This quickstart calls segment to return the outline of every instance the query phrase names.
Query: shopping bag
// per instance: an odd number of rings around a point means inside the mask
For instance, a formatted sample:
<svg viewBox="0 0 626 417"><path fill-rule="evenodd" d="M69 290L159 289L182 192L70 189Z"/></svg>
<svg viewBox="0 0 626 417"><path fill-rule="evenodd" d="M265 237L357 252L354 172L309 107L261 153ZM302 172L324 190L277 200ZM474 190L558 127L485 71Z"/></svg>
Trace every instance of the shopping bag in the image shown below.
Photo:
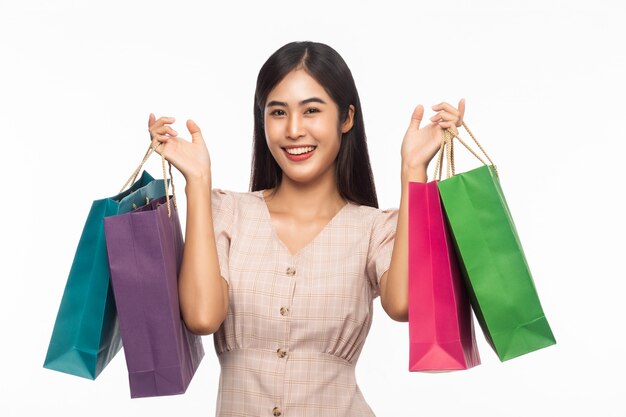
<svg viewBox="0 0 626 417"><path fill-rule="evenodd" d="M409 227L408 231L409 267L408 273L409 325L410 352L409 357L409 371L463 370L481 364L476 342L469 299L459 272L458 262L443 211L436 180L428 183L409 183Z"/></svg>
<svg viewBox="0 0 626 417"><path fill-rule="evenodd" d="M541 305L531 273L512 217L500 184L498 173L494 164L464 123L465 128L492 165L487 165L458 135L450 133L456 138L483 163L482 167L456 175L453 171L451 177L439 182L438 186L464 275L466 279L473 308L487 340L502 362L554 344L555 339Z"/></svg>
<svg viewBox="0 0 626 417"><path fill-rule="evenodd" d="M118 311L119 320L129 378L131 398L180 394L185 392L204 354L200 336L191 333L186 327L181 317L178 295L178 276L183 254L183 238L174 194L171 199L167 191L164 196L127 214L106 217L104 221L106 241L113 291Z"/></svg>
<svg viewBox="0 0 626 417"><path fill-rule="evenodd" d="M50 369L94 380L107 365L119 350L121 345L116 309L110 284L110 276L104 236L104 217L117 214L130 212L135 207L146 204L146 200L164 195L164 180L156 180L145 170L137 181L138 170L121 189L124 190L131 181L131 187L112 197L93 201L78 244L60 304L43 366Z"/></svg>

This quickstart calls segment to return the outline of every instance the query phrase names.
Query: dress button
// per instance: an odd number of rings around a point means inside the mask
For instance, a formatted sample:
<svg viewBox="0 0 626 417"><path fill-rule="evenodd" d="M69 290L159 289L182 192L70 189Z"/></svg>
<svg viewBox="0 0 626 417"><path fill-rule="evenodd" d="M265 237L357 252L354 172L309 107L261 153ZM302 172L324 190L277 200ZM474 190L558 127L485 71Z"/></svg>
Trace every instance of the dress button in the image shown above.
<svg viewBox="0 0 626 417"><path fill-rule="evenodd" d="M282 415L281 411L279 407L274 407L272 411L273 412L273 416L278 417Z"/></svg>
<svg viewBox="0 0 626 417"><path fill-rule="evenodd" d="M281 348L277 349L277 355L279 358L283 358L287 355L287 351Z"/></svg>
<svg viewBox="0 0 626 417"><path fill-rule="evenodd" d="M286 270L286 274L289 276L293 276L297 273L296 272L295 268L289 267Z"/></svg>
<svg viewBox="0 0 626 417"><path fill-rule="evenodd" d="M283 316L287 315L289 311L290 310L286 307L281 307L280 310L280 314Z"/></svg>

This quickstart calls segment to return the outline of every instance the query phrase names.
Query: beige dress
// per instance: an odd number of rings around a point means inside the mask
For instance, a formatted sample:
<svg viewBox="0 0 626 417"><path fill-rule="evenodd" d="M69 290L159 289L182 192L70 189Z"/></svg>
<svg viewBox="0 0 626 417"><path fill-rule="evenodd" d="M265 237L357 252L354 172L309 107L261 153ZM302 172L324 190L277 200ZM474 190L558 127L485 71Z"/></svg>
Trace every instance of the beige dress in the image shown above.
<svg viewBox="0 0 626 417"><path fill-rule="evenodd" d="M216 410L217 417L360 417L375 416L355 381L355 366L372 323L373 299L379 295L378 287L381 276L389 268L398 214L397 209L383 210L347 203L312 241L293 256L277 236L261 191L241 193L214 189L212 193L213 216L221 273L229 285L229 309L224 322L214 336L214 345L221 368Z"/></svg>

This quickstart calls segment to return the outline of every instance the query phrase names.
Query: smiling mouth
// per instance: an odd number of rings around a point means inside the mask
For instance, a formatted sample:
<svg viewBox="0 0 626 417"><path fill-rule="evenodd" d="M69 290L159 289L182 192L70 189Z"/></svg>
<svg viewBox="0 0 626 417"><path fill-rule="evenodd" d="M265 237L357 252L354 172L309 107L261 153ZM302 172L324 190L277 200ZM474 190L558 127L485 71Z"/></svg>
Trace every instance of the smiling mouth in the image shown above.
<svg viewBox="0 0 626 417"><path fill-rule="evenodd" d="M304 147L287 148L283 148L288 154L293 155L300 155L312 152L316 147L314 146L302 146Z"/></svg>

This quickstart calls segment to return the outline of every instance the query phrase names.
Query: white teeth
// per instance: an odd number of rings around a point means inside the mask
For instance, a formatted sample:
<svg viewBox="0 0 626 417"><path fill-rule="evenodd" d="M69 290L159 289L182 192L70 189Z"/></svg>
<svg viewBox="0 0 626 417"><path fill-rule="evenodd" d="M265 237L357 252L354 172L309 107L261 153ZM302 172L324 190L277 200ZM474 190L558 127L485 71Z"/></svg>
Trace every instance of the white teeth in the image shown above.
<svg viewBox="0 0 626 417"><path fill-rule="evenodd" d="M311 146L307 147L303 147L295 148L285 149L289 154L293 155L297 155L310 152L316 148L314 147Z"/></svg>

